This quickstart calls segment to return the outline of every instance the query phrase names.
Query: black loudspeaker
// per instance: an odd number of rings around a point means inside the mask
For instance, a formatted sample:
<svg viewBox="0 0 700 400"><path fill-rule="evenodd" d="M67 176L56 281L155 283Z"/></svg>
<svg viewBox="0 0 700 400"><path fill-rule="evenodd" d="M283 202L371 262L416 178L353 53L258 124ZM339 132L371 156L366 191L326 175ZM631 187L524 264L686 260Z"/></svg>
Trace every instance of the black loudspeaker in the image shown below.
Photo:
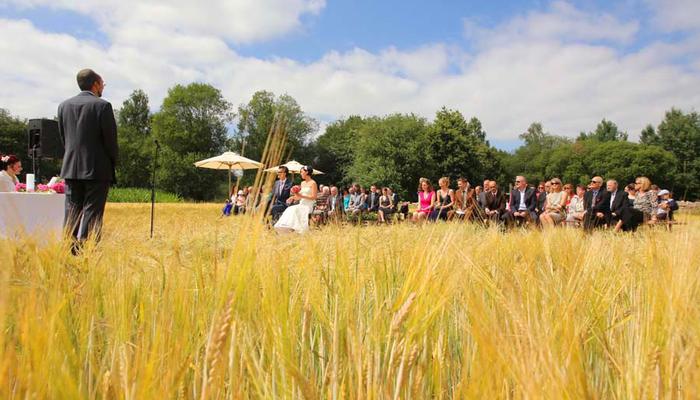
<svg viewBox="0 0 700 400"><path fill-rule="evenodd" d="M50 119L30 119L28 122L28 153L29 157L38 157L54 159L59 159L63 158L64 152L64 146L61 138L59 134L58 122Z"/></svg>

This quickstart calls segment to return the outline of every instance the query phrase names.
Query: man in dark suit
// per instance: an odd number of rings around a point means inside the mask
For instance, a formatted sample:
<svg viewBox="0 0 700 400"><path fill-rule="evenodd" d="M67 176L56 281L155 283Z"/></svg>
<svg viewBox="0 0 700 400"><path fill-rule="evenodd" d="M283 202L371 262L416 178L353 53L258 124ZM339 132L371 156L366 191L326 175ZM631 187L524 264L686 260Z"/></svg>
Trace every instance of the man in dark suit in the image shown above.
<svg viewBox="0 0 700 400"><path fill-rule="evenodd" d="M609 227L614 227L619 220L622 209L628 207L629 203L627 193L620 189L616 180L608 180L606 184L606 196L604 200L607 204L607 209L606 222Z"/></svg>
<svg viewBox="0 0 700 400"><path fill-rule="evenodd" d="M115 171L118 155L117 128L111 103L101 99L105 84L103 80L97 73L89 69L83 69L77 75L77 82L81 92L76 96L62 102L57 109L59 133L64 145L65 151L60 175L66 180L66 207L64 224L75 240L72 250L75 254L80 248L80 244L93 233L99 241L105 205L110 185L117 182Z"/></svg>
<svg viewBox="0 0 700 400"><path fill-rule="evenodd" d="M378 212L379 208L379 200L381 196L380 192L375 185L371 185L370 192L367 197L366 201L367 207L367 212Z"/></svg>
<svg viewBox="0 0 700 400"><path fill-rule="evenodd" d="M594 176L589 185L589 189L584 196L584 229L589 230L602 226L606 223L606 217L609 212L609 205L604 201L603 201L606 196L605 191L602 187L603 182L603 178L599 176Z"/></svg>
<svg viewBox="0 0 700 400"><path fill-rule="evenodd" d="M498 188L497 182L490 180L487 187L483 193L484 197L482 206L484 219L485 221L498 222L505 211L505 201L504 194Z"/></svg>
<svg viewBox="0 0 700 400"><path fill-rule="evenodd" d="M517 222L530 222L534 223L537 221L536 206L536 200L535 189L527 187L527 180L522 176L516 176L515 187L512 191L510 196L509 209L501 218L507 225L511 226Z"/></svg>
<svg viewBox="0 0 700 400"><path fill-rule="evenodd" d="M288 206L287 201L290 196L290 192L293 185L291 180L288 176L288 168L285 166L280 166L277 172L278 178L276 182L274 183L272 193L272 206L271 208L272 224L276 222Z"/></svg>
<svg viewBox="0 0 700 400"><path fill-rule="evenodd" d="M547 195L551 189L551 185L550 181L541 181L537 187L536 196L536 213L539 217L545 210L546 199Z"/></svg>

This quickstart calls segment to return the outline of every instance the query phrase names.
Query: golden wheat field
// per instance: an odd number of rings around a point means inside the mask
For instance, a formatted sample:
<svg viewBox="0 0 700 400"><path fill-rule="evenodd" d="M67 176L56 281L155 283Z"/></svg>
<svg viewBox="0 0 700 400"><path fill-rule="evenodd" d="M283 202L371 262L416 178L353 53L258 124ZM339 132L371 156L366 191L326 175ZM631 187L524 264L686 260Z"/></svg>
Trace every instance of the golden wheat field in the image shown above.
<svg viewBox="0 0 700 400"><path fill-rule="evenodd" d="M149 205L108 205L104 240L77 257L70 256L65 243L38 245L32 238L17 242L0 241L0 399L141 399L354 398L597 399L700 398L700 223L689 216L671 232L660 229L620 235L604 232L587 235L573 229L501 232L469 225L439 224L419 227L408 224L389 227L330 227L304 235L278 236L247 217L218 218L220 205L158 205L156 239L148 240Z"/></svg>

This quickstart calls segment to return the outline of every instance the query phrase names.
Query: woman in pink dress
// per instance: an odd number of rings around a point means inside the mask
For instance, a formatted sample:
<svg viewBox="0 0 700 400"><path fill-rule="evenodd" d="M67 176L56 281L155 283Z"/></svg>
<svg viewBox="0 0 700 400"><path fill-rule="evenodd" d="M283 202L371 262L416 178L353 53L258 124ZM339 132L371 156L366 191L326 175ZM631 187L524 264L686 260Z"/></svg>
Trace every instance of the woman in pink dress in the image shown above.
<svg viewBox="0 0 700 400"><path fill-rule="evenodd" d="M420 222L426 220L435 206L436 196L432 186L427 179L422 179L420 185L421 189L418 194L418 210L414 213L412 218L413 222Z"/></svg>

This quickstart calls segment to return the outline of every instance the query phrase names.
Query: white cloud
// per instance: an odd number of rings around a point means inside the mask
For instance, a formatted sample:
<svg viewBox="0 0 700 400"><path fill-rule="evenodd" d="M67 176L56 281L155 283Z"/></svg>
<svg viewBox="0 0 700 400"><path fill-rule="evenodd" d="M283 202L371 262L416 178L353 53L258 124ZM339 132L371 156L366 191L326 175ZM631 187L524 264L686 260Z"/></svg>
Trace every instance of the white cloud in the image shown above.
<svg viewBox="0 0 700 400"><path fill-rule="evenodd" d="M654 13L653 21L655 25L669 32L675 31L700 30L700 1L694 0L647 0Z"/></svg>
<svg viewBox="0 0 700 400"><path fill-rule="evenodd" d="M307 14L316 15L325 7L325 0L211 0L204 2L186 0L0 0L0 5L7 4L23 8L45 7L74 11L95 19L104 31L116 41L130 39L132 43L143 41L148 38L141 38L136 34L146 29L161 31L168 34L186 32L193 35L210 35L241 43L258 41L278 37L301 27L301 17Z"/></svg>
<svg viewBox="0 0 700 400"><path fill-rule="evenodd" d="M610 14L602 13L593 14L584 12L563 1L557 1L552 3L546 12L534 11L522 16L516 17L494 28L483 28L474 20L465 18L465 33L471 38L476 40L483 46L503 45L514 40L527 42L548 40L565 41L606 41L620 43L627 43L632 41L639 29L639 23L635 21L624 22L619 20Z"/></svg>
<svg viewBox="0 0 700 400"><path fill-rule="evenodd" d="M344 52L331 51L310 64L282 58L264 60L240 55L226 45L227 36L215 30L195 29L166 29L157 24L133 26L128 23L110 27L108 45L77 39L68 35L45 33L26 21L0 20L0 38L12 40L0 40L0 106L24 117L53 116L58 103L76 92L74 77L79 68L92 67L104 76L108 84L105 96L118 106L133 89L142 88L148 93L155 109L172 85L197 81L213 83L234 104L245 103L257 89L292 94L306 111L317 117L384 114L394 112L415 112L430 118L443 105L461 110L466 115L480 118L491 139L514 139L533 121L540 121L553 133L575 135L581 130L590 130L605 116L635 136L647 123L658 123L666 110L673 106L690 109L700 105L700 46L691 39L681 43L655 43L630 53L621 53L613 43L626 43L634 39L637 23L620 21L603 14L587 14L564 3L555 3L548 12L531 13L494 28L479 28L479 41L474 52L468 54L458 47L435 43L408 51L394 48L373 53L359 48ZM622 33L607 29L608 24L623 28ZM692 58L681 64L672 61L680 57ZM42 58L28 57L27 48Z"/></svg>

